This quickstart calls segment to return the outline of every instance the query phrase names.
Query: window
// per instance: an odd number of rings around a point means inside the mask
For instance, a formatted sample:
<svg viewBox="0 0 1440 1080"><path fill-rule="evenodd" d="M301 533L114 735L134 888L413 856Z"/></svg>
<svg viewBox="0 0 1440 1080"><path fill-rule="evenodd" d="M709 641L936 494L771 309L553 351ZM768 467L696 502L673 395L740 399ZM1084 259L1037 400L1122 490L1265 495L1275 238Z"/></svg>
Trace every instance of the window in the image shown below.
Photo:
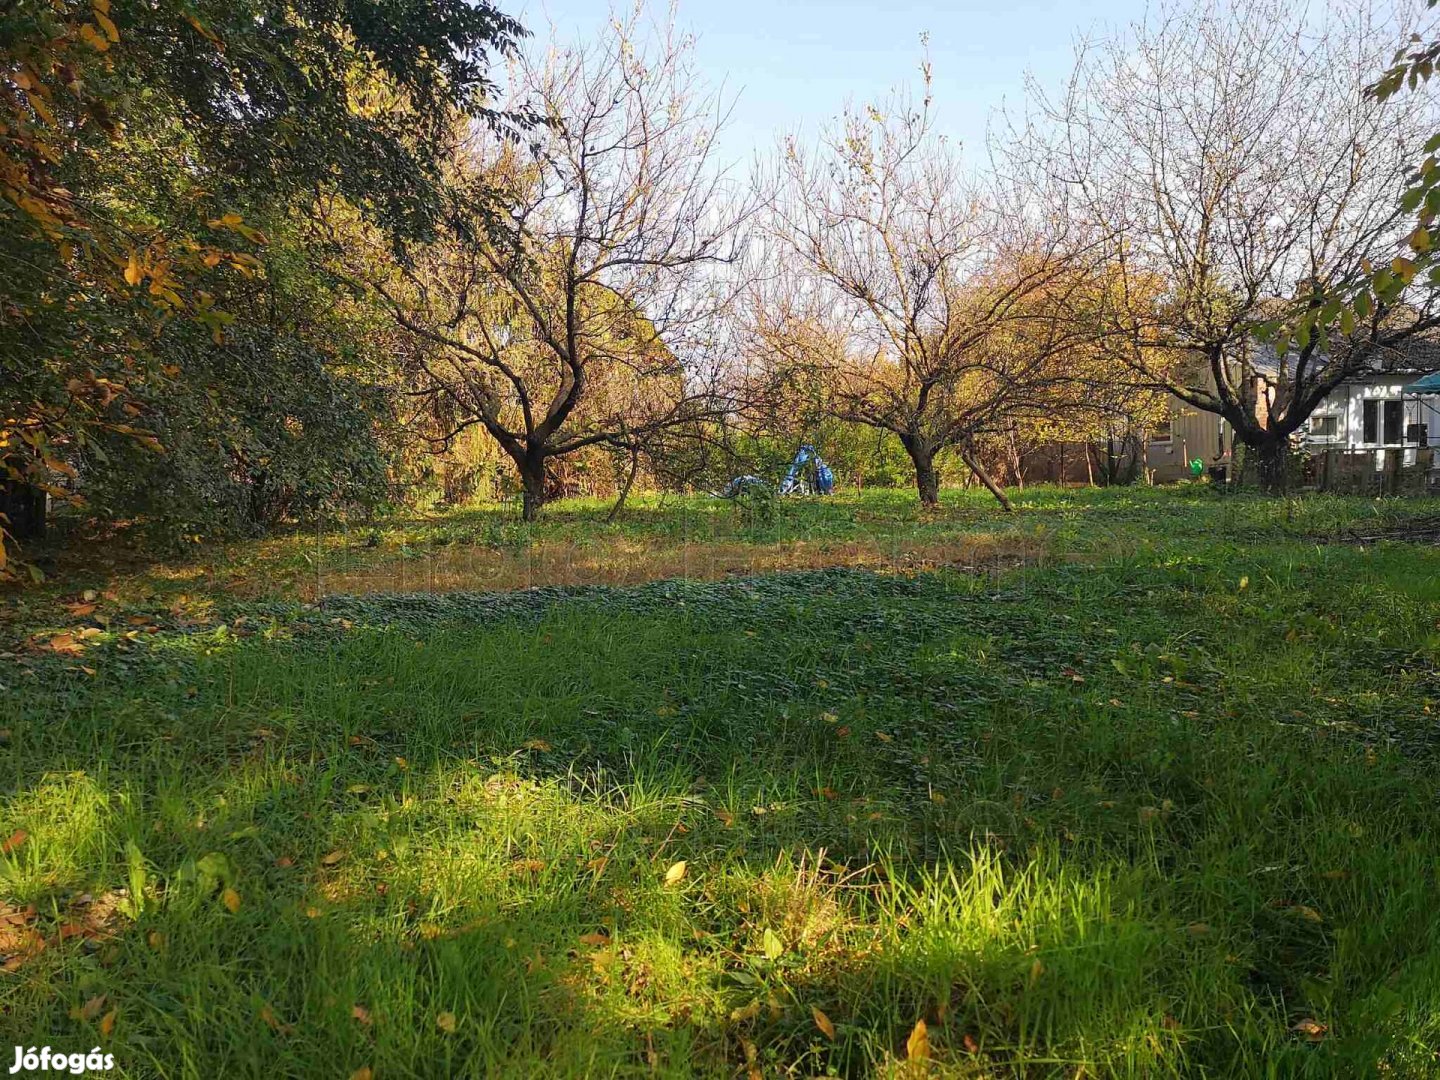
<svg viewBox="0 0 1440 1080"><path fill-rule="evenodd" d="M1169 417L1156 423L1149 433L1149 440L1152 442L1171 442L1173 433L1172 422Z"/></svg>
<svg viewBox="0 0 1440 1080"><path fill-rule="evenodd" d="M1339 418L1335 415L1313 415L1310 422L1310 437L1325 439L1333 439L1339 436Z"/></svg>
<svg viewBox="0 0 1440 1080"><path fill-rule="evenodd" d="M1362 403L1362 441L1367 444L1399 445L1404 442L1404 415L1403 402L1398 399L1369 399Z"/></svg>
<svg viewBox="0 0 1440 1080"><path fill-rule="evenodd" d="M1399 444L1404 441L1403 432L1403 402L1399 400L1385 400L1383 404L1383 418L1384 440L1387 445Z"/></svg>

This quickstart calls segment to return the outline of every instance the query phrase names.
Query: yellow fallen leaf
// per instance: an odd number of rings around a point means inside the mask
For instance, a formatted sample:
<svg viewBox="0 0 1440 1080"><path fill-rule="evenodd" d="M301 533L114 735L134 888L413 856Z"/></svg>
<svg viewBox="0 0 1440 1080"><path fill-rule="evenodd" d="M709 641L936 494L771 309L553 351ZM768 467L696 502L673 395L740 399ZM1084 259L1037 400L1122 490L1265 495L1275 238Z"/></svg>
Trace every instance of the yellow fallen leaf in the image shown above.
<svg viewBox="0 0 1440 1080"><path fill-rule="evenodd" d="M684 859L674 863L667 869L664 879L664 884L668 886L675 884L682 880L685 876L687 867L687 863Z"/></svg>
<svg viewBox="0 0 1440 1080"><path fill-rule="evenodd" d="M452 1013L447 1011L439 1013L436 1019L437 1026L443 1031L448 1034L452 1033L456 1030L457 1022L456 1016Z"/></svg>
<svg viewBox="0 0 1440 1080"><path fill-rule="evenodd" d="M241 906L241 898L237 891L232 888L226 888L221 895L221 900L223 904L232 914L237 913Z"/></svg>
<svg viewBox="0 0 1440 1080"><path fill-rule="evenodd" d="M812 1016L817 1027L828 1039L834 1040L836 1033L834 1025L828 1016L817 1007L811 1006Z"/></svg>
<svg viewBox="0 0 1440 1080"><path fill-rule="evenodd" d="M100 1020L99 1030L102 1038L109 1038L114 1028L117 1017L117 1010L112 1009Z"/></svg>
<svg viewBox="0 0 1440 1080"><path fill-rule="evenodd" d="M335 850L323 855L320 861L321 865L329 867L337 864L344 859L344 852Z"/></svg>
<svg viewBox="0 0 1440 1080"><path fill-rule="evenodd" d="M583 944L595 946L609 945L610 939L608 934L601 932L580 935L579 941Z"/></svg>
<svg viewBox="0 0 1440 1080"><path fill-rule="evenodd" d="M362 1066L351 1074L349 1080L373 1080L373 1069L369 1066Z"/></svg>
<svg viewBox="0 0 1440 1080"><path fill-rule="evenodd" d="M729 827L733 826L735 819L734 813L722 808L714 810L714 815L724 826Z"/></svg>
<svg viewBox="0 0 1440 1080"><path fill-rule="evenodd" d="M926 1022L922 1019L918 1020L907 1039L906 1047L907 1057L912 1060L928 1060L930 1056L930 1047Z"/></svg>
<svg viewBox="0 0 1440 1080"><path fill-rule="evenodd" d="M757 997L744 1007L737 1007L731 1011L729 1019L733 1022L743 1022L753 1020L759 1016L761 1009L761 1002Z"/></svg>

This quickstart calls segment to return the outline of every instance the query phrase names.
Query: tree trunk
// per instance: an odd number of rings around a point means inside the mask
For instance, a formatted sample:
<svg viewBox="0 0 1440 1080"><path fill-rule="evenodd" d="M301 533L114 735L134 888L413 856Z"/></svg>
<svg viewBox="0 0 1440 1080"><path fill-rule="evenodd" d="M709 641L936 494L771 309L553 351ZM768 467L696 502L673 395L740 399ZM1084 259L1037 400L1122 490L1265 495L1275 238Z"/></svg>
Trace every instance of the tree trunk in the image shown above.
<svg viewBox="0 0 1440 1080"><path fill-rule="evenodd" d="M3 527L5 532L17 540L39 539L45 535L47 523L47 501L45 492L23 482L8 478L0 481L0 514L4 515Z"/></svg>
<svg viewBox="0 0 1440 1080"><path fill-rule="evenodd" d="M912 461L915 470L917 490L921 504L930 508L939 504L939 476L934 464L934 450L920 440L909 439L901 441Z"/></svg>
<svg viewBox="0 0 1440 1080"><path fill-rule="evenodd" d="M525 522L535 522L546 500L545 491L545 455L531 451L517 463L521 476L523 488L522 517Z"/></svg>
<svg viewBox="0 0 1440 1080"><path fill-rule="evenodd" d="M1271 439L1248 446L1256 460L1258 482L1264 491L1271 494L1284 494L1289 487L1289 450L1288 439L1282 437L1277 439Z"/></svg>
<svg viewBox="0 0 1440 1080"><path fill-rule="evenodd" d="M606 518L606 523L611 523L616 519L623 508L638 473L639 451L631 449L630 464L626 479L614 505L613 505Z"/></svg>
<svg viewBox="0 0 1440 1080"><path fill-rule="evenodd" d="M962 450L962 459L974 475L990 492L998 501L1004 511L1013 512L1013 506L1004 492L994 481L983 468L974 454L972 449L968 447Z"/></svg>

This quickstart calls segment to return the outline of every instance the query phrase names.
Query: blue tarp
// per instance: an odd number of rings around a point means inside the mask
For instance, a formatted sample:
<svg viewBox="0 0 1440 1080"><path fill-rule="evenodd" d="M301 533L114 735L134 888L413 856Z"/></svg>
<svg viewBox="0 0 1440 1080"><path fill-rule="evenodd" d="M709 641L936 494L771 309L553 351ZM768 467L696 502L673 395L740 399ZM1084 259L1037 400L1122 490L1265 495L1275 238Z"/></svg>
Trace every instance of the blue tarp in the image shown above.
<svg viewBox="0 0 1440 1080"><path fill-rule="evenodd" d="M1440 394L1440 372L1434 372L1423 377L1416 382L1403 388L1401 393L1412 394Z"/></svg>

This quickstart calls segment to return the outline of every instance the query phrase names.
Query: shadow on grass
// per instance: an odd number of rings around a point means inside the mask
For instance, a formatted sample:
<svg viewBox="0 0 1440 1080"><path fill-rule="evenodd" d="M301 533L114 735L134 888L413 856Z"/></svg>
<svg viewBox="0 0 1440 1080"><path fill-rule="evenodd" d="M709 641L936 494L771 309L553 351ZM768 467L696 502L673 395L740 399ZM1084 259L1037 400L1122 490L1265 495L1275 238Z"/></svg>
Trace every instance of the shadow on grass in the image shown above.
<svg viewBox="0 0 1440 1080"><path fill-rule="evenodd" d="M920 1018L931 1024L934 1056L956 1069L1125 1073L1350 1071L1383 1059L1408 1068L1435 1032L1437 929L1429 908L1437 844L1422 775L1409 760L1323 725L1296 728L1293 702L1315 709L1315 664L1352 633L1299 623L1278 594L1236 593L1231 569L1194 562L1109 574L1071 566L994 584L963 578L821 574L625 591L335 600L317 609L253 605L239 630L149 638L97 659L96 677L48 671L14 699L2 823L30 834L3 862L6 889L45 938L59 938L81 891L140 910L29 958L0 989L7 1026L54 1042L71 1032L84 1043L112 1007L116 1059L159 1074L376 1073L733 1073L751 1053L764 1071L865 1073L894 1061ZM1250 604L1296 634L1263 656L1214 632ZM1420 707L1424 688L1380 671L1339 670L1349 693L1383 692L1390 710ZM1381 640L1403 641L1427 616L1387 607ZM1356 610L1345 624L1360 642L1379 631ZM1308 1019L1324 1031L1315 1044L1291 1027Z"/></svg>

